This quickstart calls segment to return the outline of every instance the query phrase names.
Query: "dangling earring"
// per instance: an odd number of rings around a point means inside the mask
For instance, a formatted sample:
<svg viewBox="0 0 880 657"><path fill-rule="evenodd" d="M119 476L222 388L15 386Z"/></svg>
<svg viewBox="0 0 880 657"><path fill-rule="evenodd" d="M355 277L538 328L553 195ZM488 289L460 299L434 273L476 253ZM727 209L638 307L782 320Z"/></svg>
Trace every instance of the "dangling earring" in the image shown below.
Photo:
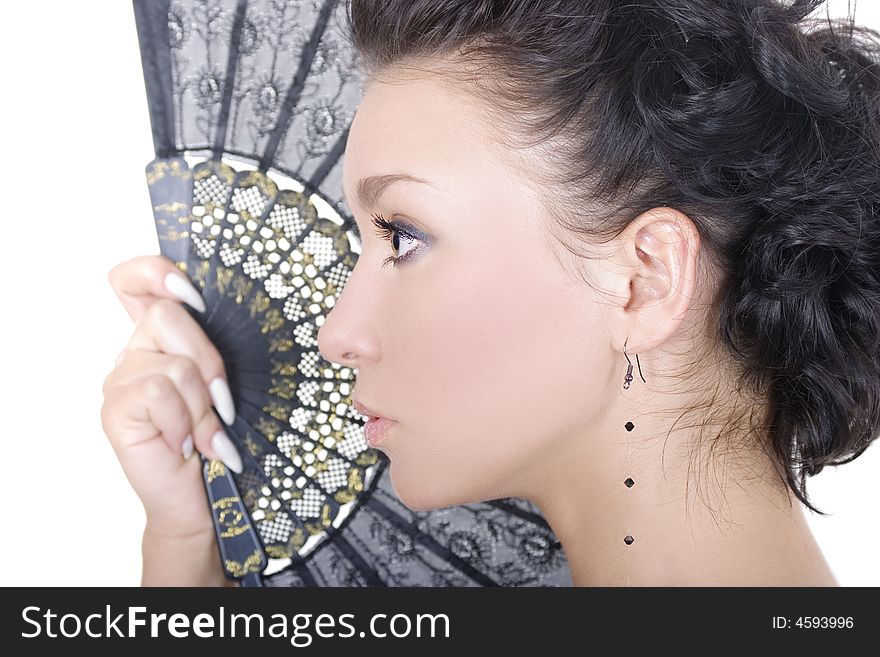
<svg viewBox="0 0 880 657"><path fill-rule="evenodd" d="M634 537L629 532L629 524L627 520L626 525L627 532L623 540L626 545L631 545L634 541ZM631 476L628 476L623 483L627 488L631 488L634 486L635 482ZM623 427L630 433L635 427L634 422L628 421ZM627 463L627 469L630 469L631 459L631 450L630 448ZM627 442L629 446L629 439Z"/></svg>
<svg viewBox="0 0 880 657"><path fill-rule="evenodd" d="M626 353L626 345L628 341L628 336L625 341L624 348L624 354L628 362L627 372L625 376L625 381L623 385L623 389L628 389L633 378L632 371L633 371L633 367L630 360L628 355ZM637 363L639 371L640 376L643 382L646 382L642 374L639 361L638 354L636 354Z"/></svg>
<svg viewBox="0 0 880 657"><path fill-rule="evenodd" d="M623 388L628 389L633 378L633 366L626 352L627 337L624 344L624 354L627 359L628 365L627 371ZM632 545L634 538L629 532L629 524L627 520L626 524L627 528L627 532L623 540L627 546ZM628 488L632 488L635 482L630 475L623 483ZM634 422L628 421L624 426L628 433L632 431L635 427ZM637 353L636 357L640 376L643 382L646 382L642 374L640 366L640 362ZM630 449L630 454L627 460L627 470L630 467L631 453ZM628 574L627 576L627 585L629 585Z"/></svg>

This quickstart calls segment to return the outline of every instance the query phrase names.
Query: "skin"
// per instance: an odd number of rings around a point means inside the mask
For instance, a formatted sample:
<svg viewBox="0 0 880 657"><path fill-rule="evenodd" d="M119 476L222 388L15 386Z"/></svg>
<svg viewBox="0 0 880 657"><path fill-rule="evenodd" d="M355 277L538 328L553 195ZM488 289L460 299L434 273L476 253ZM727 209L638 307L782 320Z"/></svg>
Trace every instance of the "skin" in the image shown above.
<svg viewBox="0 0 880 657"><path fill-rule="evenodd" d="M353 274L318 334L323 357L358 368L356 399L397 422L379 448L389 456L391 481L404 504L422 510L513 496L536 502L563 544L576 585L837 585L806 523L800 504L775 478L768 458L751 446L717 452L708 471L699 471L708 453L690 451L704 439L694 422L673 427L677 415L695 398L662 382L662 374L682 366L706 332L703 306L711 290L700 259L700 237L689 217L671 208L656 208L637 217L615 241L597 248L595 260L577 259L554 240L546 203L530 180L528 167L494 138L493 127L473 97L436 76L398 73L369 81L350 131L343 172L344 192L362 233L363 249ZM429 245L401 238L399 253L377 235L369 217L373 212L407 223L430 236ZM371 208L358 204L358 181L365 176L404 172L430 181L393 183ZM721 400L735 395L725 369L719 365L699 368ZM638 353L644 383L636 367L630 390L621 389L627 365L623 342L634 365ZM414 249L419 252L395 269L382 261ZM637 426L631 433L622 427L629 420ZM631 489L622 483L629 476L637 482ZM571 272L585 272L591 284Z"/></svg>
<svg viewBox="0 0 880 657"><path fill-rule="evenodd" d="M209 393L209 383L226 374L222 356L193 317L182 305L182 298L164 282L171 276L186 280L172 260L160 255L136 256L116 265L107 275L111 285L136 327L103 383L102 426L126 476L144 506L146 521L142 543L142 586L238 586L238 582L224 576L199 458L184 453L183 446L186 435L192 436L194 448L211 460L222 457L212 447L212 436L223 429ZM184 295L198 312L206 310L197 290L191 287L191 295Z"/></svg>

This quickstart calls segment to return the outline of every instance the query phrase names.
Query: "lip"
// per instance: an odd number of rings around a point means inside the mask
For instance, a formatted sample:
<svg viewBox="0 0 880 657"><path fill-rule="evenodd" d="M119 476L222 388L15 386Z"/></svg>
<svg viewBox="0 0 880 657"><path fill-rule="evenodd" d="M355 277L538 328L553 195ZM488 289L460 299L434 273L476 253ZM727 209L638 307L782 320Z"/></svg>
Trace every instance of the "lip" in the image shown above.
<svg viewBox="0 0 880 657"><path fill-rule="evenodd" d="M365 439L371 447L376 448L384 441L390 428L397 424L396 420L382 416L379 412L365 405L357 400L353 400L353 405L358 411L362 415L369 419L364 426Z"/></svg>
<svg viewBox="0 0 880 657"><path fill-rule="evenodd" d="M376 448L380 446L385 440L388 432L397 422L386 418L376 417L372 417L364 426L364 432L366 441L371 447Z"/></svg>
<svg viewBox="0 0 880 657"><path fill-rule="evenodd" d="M357 400L353 400L353 405L358 411L362 415L370 419L383 419L395 422L396 420L382 415L380 412L369 407Z"/></svg>

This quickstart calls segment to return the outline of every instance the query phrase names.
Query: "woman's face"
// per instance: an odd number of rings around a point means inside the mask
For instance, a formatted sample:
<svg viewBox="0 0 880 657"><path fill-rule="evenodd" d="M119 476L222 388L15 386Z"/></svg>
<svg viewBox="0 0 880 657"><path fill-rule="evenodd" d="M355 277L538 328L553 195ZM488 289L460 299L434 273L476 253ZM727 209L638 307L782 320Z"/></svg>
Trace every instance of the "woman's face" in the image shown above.
<svg viewBox="0 0 880 657"><path fill-rule="evenodd" d="M396 422L379 447L391 460L390 480L401 500L413 509L426 509L513 496L525 497L565 455L571 443L583 442L583 429L601 412L603 383L611 366L610 340L591 288L565 273L560 263L564 249L549 236L547 212L502 148L491 141L492 128L470 98L435 79L398 79L395 83L369 82L348 137L343 176L344 191L362 235L362 252L353 273L319 333L319 350L330 362L350 362L358 371L354 398ZM428 238L419 242L401 235L397 250L378 236L371 222L373 212L411 227ZM428 182L397 181L388 185L377 199L360 199L358 182L365 177L407 174ZM383 261L412 252L397 268ZM357 355L353 362L343 356L347 351Z"/></svg>

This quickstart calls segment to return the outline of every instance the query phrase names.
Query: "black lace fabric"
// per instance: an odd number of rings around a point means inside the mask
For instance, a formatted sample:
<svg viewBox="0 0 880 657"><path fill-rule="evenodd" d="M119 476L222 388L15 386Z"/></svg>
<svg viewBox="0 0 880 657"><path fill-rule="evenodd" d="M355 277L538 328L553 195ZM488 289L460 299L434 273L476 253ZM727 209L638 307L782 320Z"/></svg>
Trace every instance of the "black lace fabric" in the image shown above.
<svg viewBox="0 0 880 657"><path fill-rule="evenodd" d="M341 191L342 162L349 127L363 90L357 58L343 32L345 3L340 0L134 0L156 159L147 169L163 254L171 256L201 289L210 311L196 318L224 354L238 414L228 433L239 446L247 467L233 482L266 550L269 566L246 583L281 586L571 586L572 579L563 549L535 504L512 498L418 512L403 505L391 486L387 456L368 447L363 438L363 419L350 405L351 380L320 358L315 337L326 303L299 304L301 290L323 290L322 298L341 292L359 250L347 247L360 241ZM349 412L325 419L322 403L349 404ZM255 174L244 178L227 166L236 161ZM326 393L323 373L333 370L335 389ZM278 362L277 345L286 345L288 361ZM333 225L320 223L329 214L335 217ZM189 170L181 155L198 164ZM283 258L271 258L285 244ZM336 442L321 442L332 434Z"/></svg>
<svg viewBox="0 0 880 657"><path fill-rule="evenodd" d="M162 3L167 6L167 48L170 55L171 80L162 82L166 116L159 137L168 152L210 152L257 160L261 169L271 168L316 190L344 217L352 215L342 196L342 160L347 132L362 93L363 80L356 55L343 33L344 1L281 0L176 0ZM320 37L310 53L305 52L314 33ZM307 72L299 68L304 55L311 60ZM156 35L154 47L163 48L161 35Z"/></svg>
<svg viewBox="0 0 880 657"><path fill-rule="evenodd" d="M514 498L479 504L458 506L424 512L412 511L402 504L391 486L385 461L376 482L343 526L341 532L322 549L316 550L299 565L289 566L263 579L266 586L569 586L572 582L564 552L534 504Z"/></svg>

